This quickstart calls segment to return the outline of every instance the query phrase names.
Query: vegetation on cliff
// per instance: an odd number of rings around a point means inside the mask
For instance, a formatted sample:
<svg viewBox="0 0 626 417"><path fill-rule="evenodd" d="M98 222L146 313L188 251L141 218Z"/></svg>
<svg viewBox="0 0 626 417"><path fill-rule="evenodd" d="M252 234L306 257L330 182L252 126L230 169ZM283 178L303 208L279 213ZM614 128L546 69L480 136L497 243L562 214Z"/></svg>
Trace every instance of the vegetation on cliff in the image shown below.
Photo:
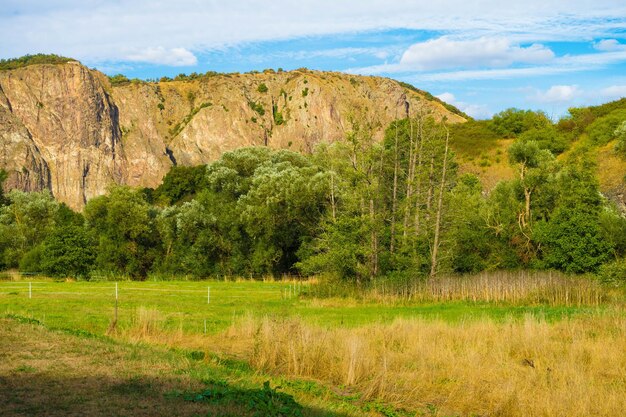
<svg viewBox="0 0 626 417"><path fill-rule="evenodd" d="M0 70L12 70L32 65L45 64L65 64L71 61L76 61L75 59L52 54L43 54L26 55L18 58L4 59L0 59Z"/></svg>

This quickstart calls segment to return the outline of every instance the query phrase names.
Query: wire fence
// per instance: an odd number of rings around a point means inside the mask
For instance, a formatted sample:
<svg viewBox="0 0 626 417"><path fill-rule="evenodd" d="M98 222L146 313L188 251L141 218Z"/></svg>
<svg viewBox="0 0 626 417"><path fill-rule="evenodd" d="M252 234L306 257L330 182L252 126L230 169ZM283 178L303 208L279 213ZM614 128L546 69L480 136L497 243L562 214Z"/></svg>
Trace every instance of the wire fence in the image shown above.
<svg viewBox="0 0 626 417"><path fill-rule="evenodd" d="M111 282L109 286L103 286L98 283L81 284L81 291L55 291L50 289L60 284L56 282L28 281L0 281L0 295L7 294L11 294L28 293L30 299L34 295L114 295L119 291L165 293L165 295L190 294L194 294L203 295L210 304L212 293L215 298L215 287L207 286L206 289L189 289L165 288L168 284L167 282L156 284L164 286L164 288L130 287ZM300 281L299 283L281 284L274 284L275 288L263 290L257 289L253 290L255 295L279 295L281 299L290 299L299 295L308 284ZM219 299L243 299L250 298L250 288L245 286L228 285L228 289L224 292L229 292L237 291L245 294L227 294L218 292ZM147 285L155 285L155 283L147 283ZM86 285L94 285L91 289ZM67 285L69 283L60 283Z"/></svg>

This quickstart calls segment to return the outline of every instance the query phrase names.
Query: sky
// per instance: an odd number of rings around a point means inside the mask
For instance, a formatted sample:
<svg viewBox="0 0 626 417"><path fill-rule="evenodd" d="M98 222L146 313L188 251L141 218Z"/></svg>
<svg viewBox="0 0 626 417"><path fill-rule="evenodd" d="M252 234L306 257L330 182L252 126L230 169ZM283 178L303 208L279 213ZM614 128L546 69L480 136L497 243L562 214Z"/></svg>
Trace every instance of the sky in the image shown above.
<svg viewBox="0 0 626 417"><path fill-rule="evenodd" d="M569 107L599 104L626 96L626 0L450 0L407 1L387 0L301 0L294 2L279 0L203 0L0 0L0 59L38 53L54 53L75 58L110 75L121 73L131 78L156 78L194 72L243 72L268 68L332 70L356 74L385 76L410 83L458 107L472 117L485 119L509 107L544 111L555 120L566 114Z"/></svg>

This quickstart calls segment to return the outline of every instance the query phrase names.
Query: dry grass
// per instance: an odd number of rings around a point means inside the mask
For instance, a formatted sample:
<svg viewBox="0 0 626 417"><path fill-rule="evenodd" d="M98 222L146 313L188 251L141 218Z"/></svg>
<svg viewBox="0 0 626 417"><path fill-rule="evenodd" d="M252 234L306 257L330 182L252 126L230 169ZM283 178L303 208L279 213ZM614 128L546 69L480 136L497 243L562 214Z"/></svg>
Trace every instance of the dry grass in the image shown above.
<svg viewBox="0 0 626 417"><path fill-rule="evenodd" d="M328 281L307 287L306 293L315 297L338 297L345 296L357 298L372 302L386 304L400 303L447 302L453 301L524 305L573 306L598 306L615 298L610 289L602 286L597 280L583 276L568 276L557 272L498 271L466 276L445 276L424 280L418 279L396 280L382 280L374 282L367 288L360 289L352 285Z"/></svg>
<svg viewBox="0 0 626 417"><path fill-rule="evenodd" d="M573 277L551 272L533 272L519 271L513 272L500 271L464 277L444 277L415 282L411 285L400 286L395 289L395 295L420 302L434 302L461 301L524 304L545 304L553 306L596 306L605 301L608 295L605 289L596 281L586 277ZM384 286L375 286L371 292L370 297L384 299L386 290Z"/></svg>
<svg viewBox="0 0 626 417"><path fill-rule="evenodd" d="M256 320L249 318L231 328L222 339L231 341L233 350L244 352L250 362L259 369L277 374L318 379L362 393L366 399L380 399L396 406L416 410L436 407L440 412L487 416L539 416L554 417L621 416L626 407L626 320L623 315L581 318L549 324L532 317L517 322L497 323L488 320L457 325L447 323L418 320L399 320L390 325L372 325L356 329L326 329L305 324L298 320Z"/></svg>

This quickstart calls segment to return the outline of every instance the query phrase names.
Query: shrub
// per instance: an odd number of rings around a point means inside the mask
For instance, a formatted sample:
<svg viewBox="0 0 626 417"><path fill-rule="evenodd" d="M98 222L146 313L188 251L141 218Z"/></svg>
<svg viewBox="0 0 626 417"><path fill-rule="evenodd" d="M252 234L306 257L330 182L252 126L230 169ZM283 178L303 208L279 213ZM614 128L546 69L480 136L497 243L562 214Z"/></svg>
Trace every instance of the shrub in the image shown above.
<svg viewBox="0 0 626 417"><path fill-rule="evenodd" d="M620 109L612 112L607 115L597 119L587 127L586 131L594 144L600 145L604 145L608 143L616 137L616 132L626 118L626 109Z"/></svg>
<svg viewBox="0 0 626 417"><path fill-rule="evenodd" d="M116 74L118 75L110 76L108 77L111 84L111 85L115 86L126 85L130 83L131 82L125 75L121 74Z"/></svg>
<svg viewBox="0 0 626 417"><path fill-rule="evenodd" d="M249 101L248 103L251 109L253 110L261 116L265 115L265 111L262 105L262 104L254 102L255 101Z"/></svg>
<svg viewBox="0 0 626 417"><path fill-rule="evenodd" d="M257 91L260 93L266 93L268 90L268 88L265 83L262 83L258 86Z"/></svg>
<svg viewBox="0 0 626 417"><path fill-rule="evenodd" d="M606 264L602 265L598 271L598 275L602 283L618 286L626 284L626 258L622 258Z"/></svg>

